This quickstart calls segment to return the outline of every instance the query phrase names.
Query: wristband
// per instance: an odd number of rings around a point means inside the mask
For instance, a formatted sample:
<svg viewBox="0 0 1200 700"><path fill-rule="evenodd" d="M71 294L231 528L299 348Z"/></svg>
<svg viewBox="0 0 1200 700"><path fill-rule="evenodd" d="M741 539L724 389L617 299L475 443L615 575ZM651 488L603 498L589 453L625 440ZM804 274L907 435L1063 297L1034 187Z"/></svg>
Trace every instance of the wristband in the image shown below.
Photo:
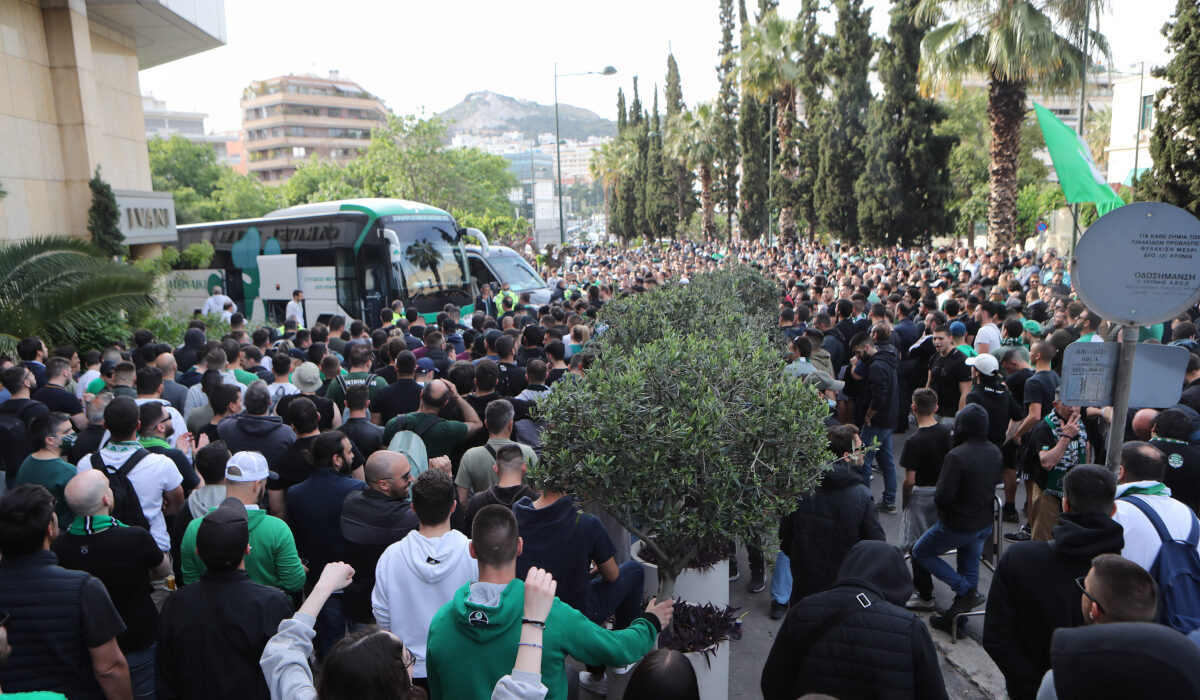
<svg viewBox="0 0 1200 700"><path fill-rule="evenodd" d="M544 631L546 627L545 621L541 621L528 618L523 618L521 623L531 625Z"/></svg>
<svg viewBox="0 0 1200 700"><path fill-rule="evenodd" d="M543 645L531 642L518 642L518 646L526 646L536 648L542 651Z"/></svg>

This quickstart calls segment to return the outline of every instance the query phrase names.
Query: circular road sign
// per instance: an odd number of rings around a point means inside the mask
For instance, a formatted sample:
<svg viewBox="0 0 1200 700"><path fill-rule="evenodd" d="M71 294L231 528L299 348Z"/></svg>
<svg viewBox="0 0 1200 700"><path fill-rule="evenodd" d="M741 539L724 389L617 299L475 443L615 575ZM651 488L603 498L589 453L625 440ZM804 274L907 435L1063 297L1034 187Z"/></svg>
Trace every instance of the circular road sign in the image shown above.
<svg viewBox="0 0 1200 700"><path fill-rule="evenodd" d="M1044 233L1048 230L1048 224L1044 221L1039 221L1036 228L1039 234Z"/></svg>
<svg viewBox="0 0 1200 700"><path fill-rule="evenodd" d="M1097 220L1078 241L1070 271L1073 285L1083 303L1106 320L1127 325L1152 325L1172 319L1200 301L1200 221L1186 211L1170 204L1143 202L1122 206Z"/></svg>

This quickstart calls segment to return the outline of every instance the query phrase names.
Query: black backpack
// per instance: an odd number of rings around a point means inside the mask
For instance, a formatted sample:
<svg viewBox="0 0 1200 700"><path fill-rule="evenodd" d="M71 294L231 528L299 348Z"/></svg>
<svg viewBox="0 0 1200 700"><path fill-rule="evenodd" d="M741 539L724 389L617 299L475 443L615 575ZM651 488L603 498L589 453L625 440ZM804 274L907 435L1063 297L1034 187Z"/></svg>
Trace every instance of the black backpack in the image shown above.
<svg viewBox="0 0 1200 700"><path fill-rule="evenodd" d="M0 461L6 474L10 484L14 482L19 469L22 464L34 450L34 446L29 434L28 426L26 422L26 414L30 408L39 404L34 401L30 401L16 410L6 410L0 409Z"/></svg>
<svg viewBox="0 0 1200 700"><path fill-rule="evenodd" d="M91 455L92 468L103 470L108 477L114 500L111 516L126 525L150 529L149 523L142 509L138 495L128 475L139 462L151 453L144 448L139 448L119 469L115 469L104 463L98 451Z"/></svg>

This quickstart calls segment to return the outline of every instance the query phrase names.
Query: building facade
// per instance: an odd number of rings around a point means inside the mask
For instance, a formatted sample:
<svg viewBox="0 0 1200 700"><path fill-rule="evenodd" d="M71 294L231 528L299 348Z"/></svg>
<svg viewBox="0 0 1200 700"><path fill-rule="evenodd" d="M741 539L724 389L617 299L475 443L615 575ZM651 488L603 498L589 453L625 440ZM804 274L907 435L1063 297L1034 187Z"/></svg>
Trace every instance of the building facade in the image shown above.
<svg viewBox="0 0 1200 700"><path fill-rule="evenodd" d="M1152 166L1149 143L1153 127L1155 94L1161 89L1168 87L1168 83L1162 79L1154 77L1147 71L1145 76L1135 75L1116 82L1113 95L1111 128L1108 155L1108 182L1131 185L1135 175L1141 175Z"/></svg>
<svg viewBox="0 0 1200 700"><path fill-rule="evenodd" d="M204 122L208 115L204 113L173 110L168 107L165 101L159 100L152 95L142 95L142 105L146 130L146 137L148 141L155 138L169 139L174 135L179 135L194 143L202 143L211 146L216 153L220 163L234 167L241 163L242 157L232 145L240 140L239 132L205 133Z"/></svg>
<svg viewBox="0 0 1200 700"><path fill-rule="evenodd" d="M175 216L172 201L150 192L152 188L138 71L220 46L226 38L223 0L196 0L186 3L163 0L0 0L0 184L8 194L0 202L0 240L15 240L42 235L88 236L87 215L91 200L88 182L97 168L118 194L123 231L130 245L155 244L174 239L174 227L146 226Z"/></svg>
<svg viewBox="0 0 1200 700"><path fill-rule="evenodd" d="M326 78L308 75L288 75L255 82L245 90L241 101L248 170L265 183L279 184L287 180L302 162L314 156L327 161L343 164L353 160L360 150L369 144L372 129L385 122L389 111L381 101L353 82L340 79L335 70Z"/></svg>

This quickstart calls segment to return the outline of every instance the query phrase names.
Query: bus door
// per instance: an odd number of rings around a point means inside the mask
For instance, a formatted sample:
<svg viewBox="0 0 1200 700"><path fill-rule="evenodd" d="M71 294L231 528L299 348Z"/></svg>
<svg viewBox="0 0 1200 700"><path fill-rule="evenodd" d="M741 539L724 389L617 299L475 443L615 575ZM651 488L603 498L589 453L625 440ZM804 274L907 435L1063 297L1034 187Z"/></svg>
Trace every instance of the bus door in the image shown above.
<svg viewBox="0 0 1200 700"><path fill-rule="evenodd" d="M364 245L362 249L363 320L372 329L380 326L380 311L390 305L391 297L398 296L398 292L389 285L392 266L386 248L378 245Z"/></svg>
<svg viewBox="0 0 1200 700"><path fill-rule="evenodd" d="M258 255L256 256L260 276L259 295L265 308L265 322L275 325L282 325L285 320L284 316L287 302L291 301L293 291L299 287L296 254Z"/></svg>

